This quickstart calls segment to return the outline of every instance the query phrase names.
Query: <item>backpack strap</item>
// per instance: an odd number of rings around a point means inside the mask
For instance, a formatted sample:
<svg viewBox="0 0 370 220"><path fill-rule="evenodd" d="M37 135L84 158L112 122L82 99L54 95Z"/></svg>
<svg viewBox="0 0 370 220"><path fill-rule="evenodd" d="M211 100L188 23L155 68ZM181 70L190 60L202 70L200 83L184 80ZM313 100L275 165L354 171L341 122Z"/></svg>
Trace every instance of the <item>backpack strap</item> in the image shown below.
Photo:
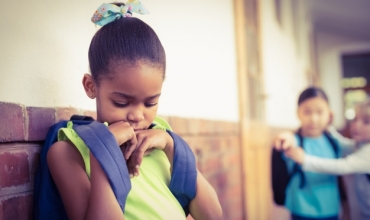
<svg viewBox="0 0 370 220"><path fill-rule="evenodd" d="M70 117L70 121L78 120L81 121L94 121L94 118L90 117L92 116L80 115L73 115Z"/></svg>
<svg viewBox="0 0 370 220"><path fill-rule="evenodd" d="M273 196L274 202L278 205L284 205L285 203L285 194L286 188L289 182L290 178L291 175L289 174L286 162L283 158L283 152L277 150L273 148L272 147L271 164L271 181Z"/></svg>
<svg viewBox="0 0 370 220"><path fill-rule="evenodd" d="M169 184L169 188L184 210L186 217L189 213L189 209L190 201L195 198L196 194L197 173L196 162L195 156L188 144L179 136L173 132L171 127L164 119L157 116L150 127L156 129L161 129L167 132L172 138L174 142L174 155L173 159L171 179Z"/></svg>
<svg viewBox="0 0 370 220"><path fill-rule="evenodd" d="M325 131L324 132L324 136L329 140L330 144L332 147L335 154L336 158L339 158L340 157L339 152L339 143L337 141L329 132Z"/></svg>
<svg viewBox="0 0 370 220"><path fill-rule="evenodd" d="M94 121L88 125L84 126L73 125L73 127L76 132L86 144L89 148L91 153L95 156L108 178L113 191L118 202L122 210L124 211L126 202L126 199L131 188L131 183L127 167L126 162L115 138L108 128L105 124Z"/></svg>
<svg viewBox="0 0 370 220"><path fill-rule="evenodd" d="M173 159L171 180L169 186L169 188L184 209L189 206L191 200L195 198L196 194L197 173L196 164L196 160L194 154L191 149L185 141L179 136L171 131L167 130L167 131L173 139L174 143L174 155Z"/></svg>
<svg viewBox="0 0 370 220"><path fill-rule="evenodd" d="M67 219L68 217L58 190L54 182L49 169L47 161L47 153L50 148L57 140L58 133L61 128L66 128L68 121L63 121L58 122L50 127L47 135L40 152L39 161L35 175L34 182L34 187L33 202L34 210L33 216L35 220L60 219ZM74 124L82 125L86 125L92 122L91 121L81 120L75 120Z"/></svg>
<svg viewBox="0 0 370 220"><path fill-rule="evenodd" d="M329 133L330 132L324 131L324 135L328 140L330 143L335 154L336 159L341 157L339 149L339 145L338 141ZM337 179L337 180L339 191L341 201L346 201L348 200L346 190L345 183L342 176L338 176Z"/></svg>
<svg viewBox="0 0 370 220"><path fill-rule="evenodd" d="M306 178L302 169L302 166L295 162L294 163L293 170L290 176L290 180L291 179L293 175L297 173L299 174L301 178L300 179L300 183L299 185L300 189L304 188L306 184ZM304 143L303 136L301 134L301 130L300 128L296 134L298 136L299 142L299 146L304 149Z"/></svg>

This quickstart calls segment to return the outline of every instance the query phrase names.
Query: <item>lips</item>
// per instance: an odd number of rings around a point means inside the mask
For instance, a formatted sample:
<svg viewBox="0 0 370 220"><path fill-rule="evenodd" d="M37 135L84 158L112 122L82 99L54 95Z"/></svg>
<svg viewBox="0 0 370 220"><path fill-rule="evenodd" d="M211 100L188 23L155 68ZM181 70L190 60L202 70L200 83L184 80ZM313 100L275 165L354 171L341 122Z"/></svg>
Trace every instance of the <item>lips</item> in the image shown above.
<svg viewBox="0 0 370 220"><path fill-rule="evenodd" d="M308 126L310 127L306 127L311 130L318 129L318 127L314 126Z"/></svg>

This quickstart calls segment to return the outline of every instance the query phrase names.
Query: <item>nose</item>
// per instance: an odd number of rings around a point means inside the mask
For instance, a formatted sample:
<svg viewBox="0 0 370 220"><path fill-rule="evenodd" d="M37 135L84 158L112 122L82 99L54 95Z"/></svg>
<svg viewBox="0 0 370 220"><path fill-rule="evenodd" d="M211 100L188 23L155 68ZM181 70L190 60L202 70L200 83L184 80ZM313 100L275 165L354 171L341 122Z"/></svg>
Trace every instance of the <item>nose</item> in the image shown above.
<svg viewBox="0 0 370 220"><path fill-rule="evenodd" d="M127 118L130 124L142 122L140 121L144 120L144 116L143 111L140 106L133 106L130 110L128 114Z"/></svg>
<svg viewBox="0 0 370 220"><path fill-rule="evenodd" d="M312 114L310 118L310 119L312 123L316 123L319 117L318 115L314 114Z"/></svg>

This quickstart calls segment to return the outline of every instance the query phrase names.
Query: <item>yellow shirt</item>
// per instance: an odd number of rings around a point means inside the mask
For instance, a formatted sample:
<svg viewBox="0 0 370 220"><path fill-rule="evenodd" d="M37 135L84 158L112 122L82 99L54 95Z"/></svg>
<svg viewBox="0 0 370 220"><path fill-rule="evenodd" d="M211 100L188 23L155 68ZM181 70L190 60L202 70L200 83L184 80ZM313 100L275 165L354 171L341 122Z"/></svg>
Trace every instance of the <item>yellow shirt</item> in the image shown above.
<svg viewBox="0 0 370 220"><path fill-rule="evenodd" d="M169 183L171 179L170 168L170 164L166 155L162 150L154 150L148 155L144 157L140 169L140 175L131 179L132 188L128 195L126 202L125 213L124 212L125 219L131 220L138 219L136 220L156 219L161 220L186 219L185 213L177 200L169 189ZM70 140L76 147L79 151L85 163L85 169L88 176L90 177L90 166L89 149L83 141L73 129L73 123L68 121L67 128L61 128L58 133L58 140ZM154 122L156 125L153 129L171 129L167 122L157 116Z"/></svg>

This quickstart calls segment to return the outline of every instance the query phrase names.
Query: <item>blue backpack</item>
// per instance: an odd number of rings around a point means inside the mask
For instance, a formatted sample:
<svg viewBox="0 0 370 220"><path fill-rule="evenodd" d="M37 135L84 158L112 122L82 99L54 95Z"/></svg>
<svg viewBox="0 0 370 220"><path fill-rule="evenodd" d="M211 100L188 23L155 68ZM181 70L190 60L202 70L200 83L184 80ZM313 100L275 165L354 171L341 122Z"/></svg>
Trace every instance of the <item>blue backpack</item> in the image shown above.
<svg viewBox="0 0 370 220"><path fill-rule="evenodd" d="M295 175L300 175L300 183L299 187L301 188L305 187L306 183L306 179L303 171L300 165L294 162L294 164L292 172L289 172L287 166L283 157L283 152L272 149L271 170L271 178L273 198L275 204L283 206L285 203L285 192L288 185L291 179ZM328 140L333 149L337 159L339 155L339 146L337 140L332 137L329 133L325 132L324 131L324 135ZM338 177L338 182L340 191L341 199L346 200L344 191L344 187L342 181L340 177ZM298 136L299 142L300 147L304 148L303 143L303 138L299 131L295 134Z"/></svg>
<svg viewBox="0 0 370 220"><path fill-rule="evenodd" d="M131 188L131 184L126 164L122 154L119 148L110 147L109 149L105 146L108 144L117 144L113 136L105 125L95 121L92 117L75 115L69 120L73 122L73 127L76 132L86 144L97 159L105 172L111 184L112 189L122 210L124 211L127 195ZM40 153L39 163L36 171L34 183L34 220L63 220L68 219L60 194L51 176L47 161L47 153L50 148L57 140L57 136L59 129L67 126L68 121L60 121L50 128ZM168 129L167 131L174 140L174 151L173 168L169 188L181 205L187 215L190 212L188 208L191 200L195 198L197 173L195 157L187 143L180 137ZM97 141L102 139L104 136L105 143ZM113 166L118 169L107 169Z"/></svg>

